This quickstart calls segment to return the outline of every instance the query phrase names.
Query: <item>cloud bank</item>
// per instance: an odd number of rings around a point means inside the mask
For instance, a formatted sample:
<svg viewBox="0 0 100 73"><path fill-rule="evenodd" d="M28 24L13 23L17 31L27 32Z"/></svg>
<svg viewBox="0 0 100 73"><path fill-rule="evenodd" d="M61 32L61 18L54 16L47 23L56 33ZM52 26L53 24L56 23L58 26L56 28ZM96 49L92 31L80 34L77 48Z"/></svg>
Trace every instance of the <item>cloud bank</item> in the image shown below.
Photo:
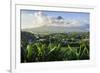
<svg viewBox="0 0 100 73"><path fill-rule="evenodd" d="M73 19L64 19L60 17L61 18L57 18L52 16L45 15L43 12L39 11L40 12L36 12L32 14L22 14L21 17L21 27L22 29L35 28L48 26L52 26L53 28L53 26L58 27L74 28L78 27L76 28L80 27L78 28L84 28L88 29L89 27L89 23L84 20L81 21Z"/></svg>

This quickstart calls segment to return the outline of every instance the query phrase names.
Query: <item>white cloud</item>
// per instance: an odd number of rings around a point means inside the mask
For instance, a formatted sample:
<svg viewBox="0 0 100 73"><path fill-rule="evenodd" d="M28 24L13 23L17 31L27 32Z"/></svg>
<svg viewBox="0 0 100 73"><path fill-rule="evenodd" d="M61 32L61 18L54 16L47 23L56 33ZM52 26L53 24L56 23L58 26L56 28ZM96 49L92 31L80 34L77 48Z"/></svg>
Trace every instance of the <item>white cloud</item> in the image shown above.
<svg viewBox="0 0 100 73"><path fill-rule="evenodd" d="M41 12L36 12L38 13L30 14L24 14L23 12L21 19L22 17L21 21L22 19L21 23L22 21L21 26L22 24L22 29L27 28L34 28L44 26L53 26L66 27L78 27L85 26L83 25L87 23L87 21L83 20L84 21L73 20L65 19L61 20L61 21L56 18L50 17L45 15Z"/></svg>

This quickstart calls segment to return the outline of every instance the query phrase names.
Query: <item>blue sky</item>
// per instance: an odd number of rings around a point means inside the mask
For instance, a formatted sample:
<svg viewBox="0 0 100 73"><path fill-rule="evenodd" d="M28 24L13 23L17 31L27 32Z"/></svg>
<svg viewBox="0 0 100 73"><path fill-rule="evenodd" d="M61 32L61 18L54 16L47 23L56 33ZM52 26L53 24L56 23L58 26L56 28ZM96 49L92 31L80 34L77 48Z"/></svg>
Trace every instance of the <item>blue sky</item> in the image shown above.
<svg viewBox="0 0 100 73"><path fill-rule="evenodd" d="M70 25L73 29L73 25L75 27L79 27L80 30L80 26L82 29L83 27L89 29L90 23L90 14L85 12L69 12L65 11L67 12L61 11L43 11L41 12L47 16L57 18L59 16L63 17L65 20L70 21L71 21ZM21 23L22 27L27 27L25 28L30 27L28 28L33 27L34 27L34 28L38 26L39 25L43 26L41 25L43 24L39 24L36 22L37 23L33 23L35 22L34 16L34 13L36 13L40 11L41 10L21 10ZM62 24L61 26L67 26L67 23L66 25ZM41 21L37 21L39 22Z"/></svg>
<svg viewBox="0 0 100 73"><path fill-rule="evenodd" d="M48 16L56 17L61 16L65 19L73 19L81 21L85 21L88 22L89 25L90 18L89 20L90 14L85 12L84 13L82 12L68 12L58 11L60 12L54 11L41 11ZM24 14L33 14L38 11L40 10L22 10L20 11Z"/></svg>

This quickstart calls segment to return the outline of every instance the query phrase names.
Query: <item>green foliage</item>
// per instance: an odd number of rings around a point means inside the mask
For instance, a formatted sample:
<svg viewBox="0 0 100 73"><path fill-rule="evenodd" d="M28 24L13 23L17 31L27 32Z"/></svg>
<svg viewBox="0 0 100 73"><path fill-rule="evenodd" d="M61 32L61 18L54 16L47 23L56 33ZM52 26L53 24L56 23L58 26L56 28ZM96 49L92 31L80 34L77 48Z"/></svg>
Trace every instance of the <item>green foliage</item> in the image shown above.
<svg viewBox="0 0 100 73"><path fill-rule="evenodd" d="M89 37L86 37L85 39L85 36L88 36L88 34L84 33L72 33L68 34L64 33L56 33L43 35L41 34L38 35L39 38L35 37L35 34L30 33L26 32L26 33L24 32L23 36L21 38L21 42L24 42L20 44L22 45L21 48L22 46L21 51L21 61L22 63L29 62L38 62L53 61L62 61L77 60L84 60L89 59ZM32 42L28 41L28 39L30 40L31 37L31 41ZM79 39L76 38L79 37ZM28 34L27 36L25 35ZM79 36L80 35L82 36ZM84 34L84 37L83 36Z"/></svg>

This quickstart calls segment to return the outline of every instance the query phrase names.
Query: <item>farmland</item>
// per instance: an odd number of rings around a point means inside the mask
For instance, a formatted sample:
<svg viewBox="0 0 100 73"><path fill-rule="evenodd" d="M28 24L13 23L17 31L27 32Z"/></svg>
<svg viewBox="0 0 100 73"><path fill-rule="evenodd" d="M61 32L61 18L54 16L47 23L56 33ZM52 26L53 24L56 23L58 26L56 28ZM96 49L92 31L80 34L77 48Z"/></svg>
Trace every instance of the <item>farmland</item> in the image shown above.
<svg viewBox="0 0 100 73"><path fill-rule="evenodd" d="M33 33L29 32L21 31L21 63L36 62L41 62L56 61L64 61L79 60L89 60L90 56L89 57L90 53L89 38L89 32L75 32L59 33Z"/></svg>

